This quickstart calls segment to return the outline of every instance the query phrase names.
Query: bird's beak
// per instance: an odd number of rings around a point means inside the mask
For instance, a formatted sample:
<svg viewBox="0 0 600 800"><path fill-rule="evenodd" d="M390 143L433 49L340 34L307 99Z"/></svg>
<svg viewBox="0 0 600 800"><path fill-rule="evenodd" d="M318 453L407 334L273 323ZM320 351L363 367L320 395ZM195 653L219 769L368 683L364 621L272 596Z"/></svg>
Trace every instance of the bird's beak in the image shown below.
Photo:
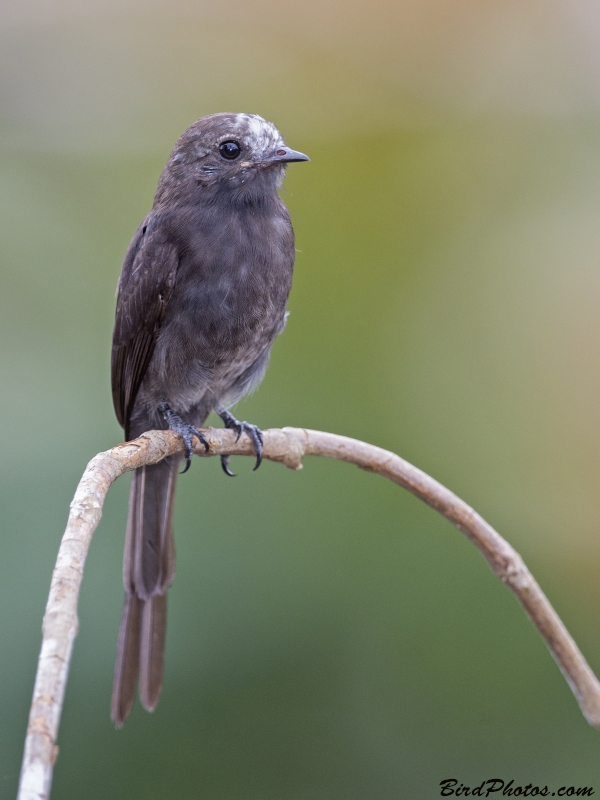
<svg viewBox="0 0 600 800"><path fill-rule="evenodd" d="M302 153L291 149L286 146L282 146L277 148L274 153L262 159L262 163L284 163L293 162L310 161L309 157Z"/></svg>

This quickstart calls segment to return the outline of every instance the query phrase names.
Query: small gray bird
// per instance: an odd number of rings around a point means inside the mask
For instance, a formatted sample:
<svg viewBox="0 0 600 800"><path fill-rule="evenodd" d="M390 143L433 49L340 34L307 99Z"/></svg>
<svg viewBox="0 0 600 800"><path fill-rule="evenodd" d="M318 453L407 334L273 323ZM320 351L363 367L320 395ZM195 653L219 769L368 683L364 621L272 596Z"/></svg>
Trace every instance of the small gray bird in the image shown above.
<svg viewBox="0 0 600 800"><path fill-rule="evenodd" d="M262 458L262 432L254 425L239 421L227 410L258 385L265 373L272 343L284 327L294 261L294 235L289 214L278 194L287 162L308 161L308 157L287 147L275 126L256 115L224 113L207 116L192 124L179 139L159 179L152 209L139 227L127 251L119 280L112 353L112 391L116 415L129 440L148 430L168 427L181 435L185 445L186 472L190 465L193 435L209 448L199 428L213 408L227 427L251 437L256 454L256 470ZM117 648L111 715L116 726L122 726L131 709L138 680L141 705L153 711L161 692L166 621L166 592L174 576L174 548L172 526L174 491L181 457L173 457L158 464L137 469L132 475L123 569L125 596ZM229 474L228 458L222 457L222 468Z"/></svg>

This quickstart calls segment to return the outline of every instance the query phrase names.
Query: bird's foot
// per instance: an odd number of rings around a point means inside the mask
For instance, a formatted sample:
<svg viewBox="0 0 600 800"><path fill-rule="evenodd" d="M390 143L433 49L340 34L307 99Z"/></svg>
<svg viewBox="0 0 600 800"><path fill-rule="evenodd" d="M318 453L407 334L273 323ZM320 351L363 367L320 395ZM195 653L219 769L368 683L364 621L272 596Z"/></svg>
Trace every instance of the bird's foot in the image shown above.
<svg viewBox="0 0 600 800"><path fill-rule="evenodd" d="M192 425L183 421L177 414L172 411L167 403L160 403L158 411L162 413L168 425L169 429L180 435L184 443L184 451L186 463L185 467L180 474L187 472L191 464L192 452L193 436L196 436L205 448L207 453L209 450L209 443L203 433Z"/></svg>
<svg viewBox="0 0 600 800"><path fill-rule="evenodd" d="M226 428L236 431L237 435L236 440L237 442L243 433L246 433L250 438L253 444L256 455L256 462L253 471L257 470L262 461L263 447L263 438L262 431L255 425L237 420L230 412L223 408L217 408L217 413L223 421ZM229 456L221 456L221 461L222 467L226 474L230 476L235 476L229 469Z"/></svg>

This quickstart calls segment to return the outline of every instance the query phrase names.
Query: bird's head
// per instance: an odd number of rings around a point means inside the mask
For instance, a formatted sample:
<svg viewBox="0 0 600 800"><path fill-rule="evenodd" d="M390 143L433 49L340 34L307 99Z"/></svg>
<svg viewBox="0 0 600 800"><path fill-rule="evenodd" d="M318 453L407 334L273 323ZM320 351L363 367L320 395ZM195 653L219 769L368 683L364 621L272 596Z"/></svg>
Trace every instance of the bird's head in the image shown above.
<svg viewBox="0 0 600 800"><path fill-rule="evenodd" d="M178 187L182 190L193 182L196 186L213 187L221 192L230 192L237 197L250 196L269 189L275 190L281 183L287 163L310 160L307 156L288 147L276 127L258 115L238 113L220 113L203 117L191 125L181 136L174 148L159 184L159 189L172 196Z"/></svg>

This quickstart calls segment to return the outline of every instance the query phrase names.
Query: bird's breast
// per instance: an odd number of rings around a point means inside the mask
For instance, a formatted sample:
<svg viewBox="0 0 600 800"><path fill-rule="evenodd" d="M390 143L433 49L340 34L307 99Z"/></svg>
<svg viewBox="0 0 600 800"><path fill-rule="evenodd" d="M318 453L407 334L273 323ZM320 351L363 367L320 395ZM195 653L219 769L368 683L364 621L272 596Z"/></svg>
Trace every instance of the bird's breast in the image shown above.
<svg viewBox="0 0 600 800"><path fill-rule="evenodd" d="M214 214L196 220L196 225L188 230L188 239L180 249L182 254L172 300L169 304L176 312L164 320L171 333L178 331L180 346L211 368L232 361L245 361L257 357L273 340L282 328L286 304L290 289L294 257L293 232L287 214L240 214L220 217Z"/></svg>

